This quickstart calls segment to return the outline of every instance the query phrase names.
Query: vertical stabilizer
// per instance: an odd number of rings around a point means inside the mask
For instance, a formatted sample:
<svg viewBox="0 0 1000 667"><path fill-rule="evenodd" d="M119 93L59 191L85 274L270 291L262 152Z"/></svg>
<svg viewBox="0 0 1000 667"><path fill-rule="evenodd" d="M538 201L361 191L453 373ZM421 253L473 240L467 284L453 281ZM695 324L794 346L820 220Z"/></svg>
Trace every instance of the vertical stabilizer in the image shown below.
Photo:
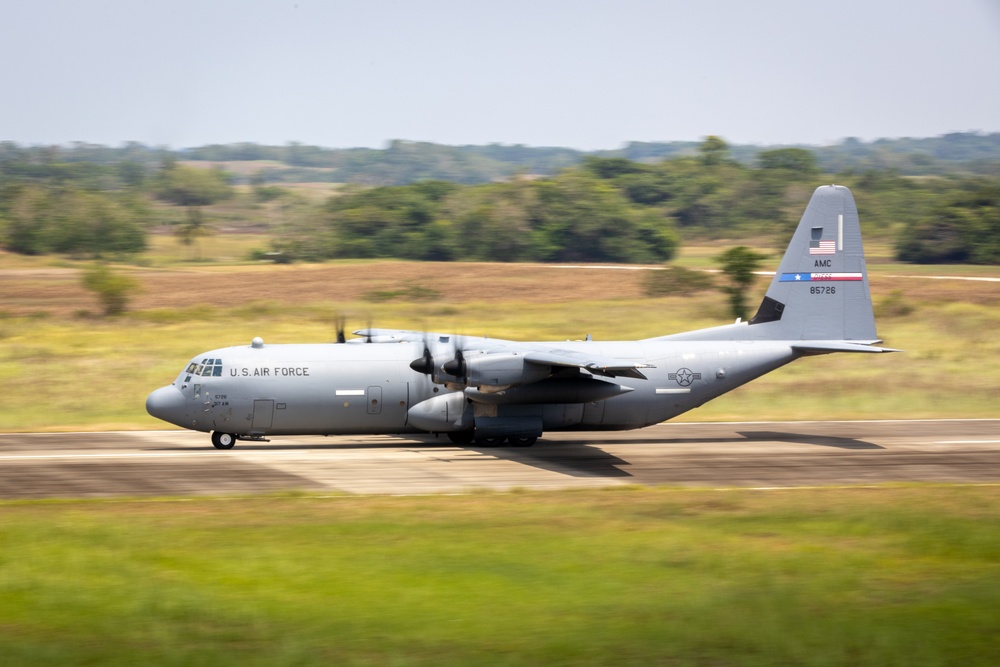
<svg viewBox="0 0 1000 667"><path fill-rule="evenodd" d="M762 327L754 337L788 340L837 340L865 343L877 342L877 337L857 209L849 188L834 185L816 188L757 313L750 323L752 327Z"/></svg>

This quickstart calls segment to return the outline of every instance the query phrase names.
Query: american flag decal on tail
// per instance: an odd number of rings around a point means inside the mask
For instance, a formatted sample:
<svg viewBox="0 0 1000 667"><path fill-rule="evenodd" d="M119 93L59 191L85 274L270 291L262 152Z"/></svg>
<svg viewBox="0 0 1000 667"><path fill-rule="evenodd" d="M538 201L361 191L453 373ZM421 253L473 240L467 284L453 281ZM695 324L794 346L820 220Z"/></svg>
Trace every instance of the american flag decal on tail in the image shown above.
<svg viewBox="0 0 1000 667"><path fill-rule="evenodd" d="M811 255L832 255L836 253L836 240L819 240L810 242L809 253Z"/></svg>

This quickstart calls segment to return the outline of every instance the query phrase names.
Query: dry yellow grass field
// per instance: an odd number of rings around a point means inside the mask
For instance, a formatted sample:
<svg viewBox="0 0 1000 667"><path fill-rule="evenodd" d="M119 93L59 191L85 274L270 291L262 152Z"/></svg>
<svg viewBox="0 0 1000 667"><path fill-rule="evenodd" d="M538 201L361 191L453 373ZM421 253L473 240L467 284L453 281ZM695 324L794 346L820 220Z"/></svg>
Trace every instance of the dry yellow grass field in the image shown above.
<svg viewBox="0 0 1000 667"><path fill-rule="evenodd" d="M467 303L492 304L523 302L542 304L642 298L644 270L637 266L604 267L583 265L570 267L546 264L459 263L372 261L344 263L276 265L270 264L233 265L197 264L167 268L121 268L140 282L142 288L131 300L131 310L188 308L192 306L237 307L257 302L278 301L285 306L355 302L374 292L417 286L441 295L431 301L454 306ZM80 285L80 268L42 266L5 268L8 256L0 252L0 311L12 316L43 312L61 318L87 309L98 310L97 300ZM966 302L983 305L1000 305L1000 282L934 278L936 274L970 277L969 267L937 267L937 273L929 275L925 267L887 265L871 267L871 287L875 302L895 291L913 301L945 303ZM990 277L991 267L976 267L971 276ZM761 276L755 289L762 294L769 279Z"/></svg>

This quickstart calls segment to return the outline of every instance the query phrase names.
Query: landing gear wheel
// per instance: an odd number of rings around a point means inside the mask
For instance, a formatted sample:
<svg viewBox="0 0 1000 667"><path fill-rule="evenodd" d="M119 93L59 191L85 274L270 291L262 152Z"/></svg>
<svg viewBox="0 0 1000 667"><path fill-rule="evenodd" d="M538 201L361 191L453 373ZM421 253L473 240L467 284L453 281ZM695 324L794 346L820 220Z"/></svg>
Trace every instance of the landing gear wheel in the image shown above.
<svg viewBox="0 0 1000 667"><path fill-rule="evenodd" d="M464 431L460 431L448 432L447 435L450 441L456 444L469 444L473 442L474 438L474 430L468 430Z"/></svg>
<svg viewBox="0 0 1000 667"><path fill-rule="evenodd" d="M498 447L503 445L506 440L506 437L491 437L475 436L475 442L476 444L483 447Z"/></svg>
<svg viewBox="0 0 1000 667"><path fill-rule="evenodd" d="M237 439L235 435L227 433L216 432L212 433L211 439L214 447L221 450L228 450L233 448Z"/></svg>
<svg viewBox="0 0 1000 667"><path fill-rule="evenodd" d="M537 440L537 437L521 436L509 436L508 441L511 446L518 447L529 447L535 444Z"/></svg>

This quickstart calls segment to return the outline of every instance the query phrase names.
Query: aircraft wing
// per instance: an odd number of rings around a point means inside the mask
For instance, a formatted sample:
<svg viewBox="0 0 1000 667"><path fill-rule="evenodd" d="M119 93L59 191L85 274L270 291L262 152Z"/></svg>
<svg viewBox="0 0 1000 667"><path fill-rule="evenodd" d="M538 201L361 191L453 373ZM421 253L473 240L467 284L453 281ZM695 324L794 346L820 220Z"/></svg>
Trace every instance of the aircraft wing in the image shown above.
<svg viewBox="0 0 1000 667"><path fill-rule="evenodd" d="M346 341L350 343L387 343L414 342L435 345L451 343L457 345L479 348L491 349L497 345L516 344L515 342L502 339L498 339L438 332L410 330L377 328L368 328L354 331L353 334L360 337Z"/></svg>
<svg viewBox="0 0 1000 667"><path fill-rule="evenodd" d="M638 379L647 379L639 369L644 368L654 368L651 364L640 363L614 358L597 356L572 350L552 348L529 351L525 353L524 357L526 361L534 364L578 368L586 370L593 374L609 377L626 377Z"/></svg>
<svg viewBox="0 0 1000 667"><path fill-rule="evenodd" d="M353 333L365 337L351 342L366 340L377 343L407 342L444 343L452 341L461 346L467 354L473 349L488 353L518 352L526 362L541 366L553 366L583 369L593 374L608 377L625 377L639 379L648 379L639 369L655 367L648 364L561 348L551 347L546 343L522 342L491 338L460 336L432 332L386 329L364 329Z"/></svg>

